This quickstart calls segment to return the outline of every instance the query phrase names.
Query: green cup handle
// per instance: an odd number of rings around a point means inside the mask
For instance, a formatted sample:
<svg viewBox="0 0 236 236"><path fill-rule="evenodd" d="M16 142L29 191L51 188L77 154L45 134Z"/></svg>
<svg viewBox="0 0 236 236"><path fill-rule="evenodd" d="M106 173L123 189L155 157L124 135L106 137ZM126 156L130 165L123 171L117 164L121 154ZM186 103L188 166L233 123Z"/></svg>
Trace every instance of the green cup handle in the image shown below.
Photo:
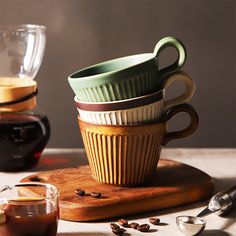
<svg viewBox="0 0 236 236"><path fill-rule="evenodd" d="M162 78L180 69L184 64L186 60L187 56L187 52L184 45L183 44L180 40L173 37L166 37L162 39L155 45L154 52L153 52L156 58L158 58L160 53L166 48L168 47L172 47L176 49L178 54L176 61L172 64L160 70L159 73L160 77Z"/></svg>
<svg viewBox="0 0 236 236"><path fill-rule="evenodd" d="M175 73L164 78L163 79L161 82L161 87L165 89L167 89L173 82L177 81L181 81L184 83L185 87L185 89L178 97L167 100L164 104L165 110L166 110L171 107L182 104L187 102L191 99L195 92L196 88L194 81L190 76L183 71L179 71Z"/></svg>
<svg viewBox="0 0 236 236"><path fill-rule="evenodd" d="M178 131L171 132L167 132L162 143L163 147L164 146L169 142L174 139L178 139L186 137L192 135L197 129L199 125L199 117L195 109L191 105L187 104L182 104L168 109L165 114L164 117L164 121L167 122L173 117L177 114L181 112L187 113L190 117L190 123L185 129Z"/></svg>

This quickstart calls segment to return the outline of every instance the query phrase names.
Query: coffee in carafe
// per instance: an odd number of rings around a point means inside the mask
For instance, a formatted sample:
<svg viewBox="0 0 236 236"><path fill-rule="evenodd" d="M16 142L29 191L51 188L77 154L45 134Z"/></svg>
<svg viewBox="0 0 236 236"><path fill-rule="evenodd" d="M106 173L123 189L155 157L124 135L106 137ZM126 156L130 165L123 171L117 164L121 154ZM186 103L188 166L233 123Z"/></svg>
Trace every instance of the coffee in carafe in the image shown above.
<svg viewBox="0 0 236 236"><path fill-rule="evenodd" d="M11 171L25 169L32 167L38 163L41 154L49 139L50 133L50 127L48 119L45 115L20 113L13 113L15 114L7 113L6 113L0 115L0 142L1 146L0 151L0 170L7 171Z"/></svg>

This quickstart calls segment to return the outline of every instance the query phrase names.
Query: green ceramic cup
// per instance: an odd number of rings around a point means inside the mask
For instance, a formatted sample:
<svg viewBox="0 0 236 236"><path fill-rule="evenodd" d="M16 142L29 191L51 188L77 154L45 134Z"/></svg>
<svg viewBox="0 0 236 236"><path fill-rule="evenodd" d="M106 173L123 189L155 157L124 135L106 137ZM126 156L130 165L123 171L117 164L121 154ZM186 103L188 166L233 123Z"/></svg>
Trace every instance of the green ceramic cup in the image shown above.
<svg viewBox="0 0 236 236"><path fill-rule="evenodd" d="M88 67L78 71L69 76L68 81L77 98L82 101L97 102L104 102L122 100L145 95L162 88L162 81L166 76L179 70L185 63L187 55L186 50L181 41L173 37L165 37L158 42L155 47L153 53L147 53L128 56L111 60ZM166 47L172 47L176 49L178 54L174 63L160 70L158 67L159 55Z"/></svg>

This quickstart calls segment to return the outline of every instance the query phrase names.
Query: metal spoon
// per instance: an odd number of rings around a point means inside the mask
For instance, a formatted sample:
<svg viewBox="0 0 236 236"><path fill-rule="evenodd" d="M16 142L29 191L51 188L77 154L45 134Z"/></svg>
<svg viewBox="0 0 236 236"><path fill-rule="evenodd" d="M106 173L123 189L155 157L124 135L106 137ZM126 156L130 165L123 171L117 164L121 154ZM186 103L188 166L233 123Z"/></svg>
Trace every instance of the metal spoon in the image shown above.
<svg viewBox="0 0 236 236"><path fill-rule="evenodd" d="M208 215L213 213L217 213L218 215L222 215L231 210L236 206L236 184L235 186L226 191L220 192L215 195L211 198L207 207L195 217L196 216L178 216L176 219L176 223L181 232L185 234L187 236L192 236L199 235L204 229L206 225L206 221L200 218L200 217L204 217Z"/></svg>
<svg viewBox="0 0 236 236"><path fill-rule="evenodd" d="M198 217L190 216L178 216L176 219L176 223L178 227L183 234L187 236L194 236L199 234L204 230L206 225L206 221Z"/></svg>

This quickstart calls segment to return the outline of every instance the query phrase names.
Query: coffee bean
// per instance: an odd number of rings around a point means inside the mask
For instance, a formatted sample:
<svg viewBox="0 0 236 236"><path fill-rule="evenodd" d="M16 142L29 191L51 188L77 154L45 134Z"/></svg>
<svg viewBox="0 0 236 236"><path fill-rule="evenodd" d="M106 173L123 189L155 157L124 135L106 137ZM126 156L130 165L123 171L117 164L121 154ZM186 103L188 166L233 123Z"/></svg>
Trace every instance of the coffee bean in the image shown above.
<svg viewBox="0 0 236 236"><path fill-rule="evenodd" d="M117 235L122 235L125 231L125 229L121 228L116 229L112 230L113 233Z"/></svg>
<svg viewBox="0 0 236 236"><path fill-rule="evenodd" d="M151 227L147 224L141 224L143 225L139 225L137 228L137 230L139 230L141 232L148 232L150 228Z"/></svg>
<svg viewBox="0 0 236 236"><path fill-rule="evenodd" d="M80 196L84 196L85 195L85 191L81 189L75 189L75 193Z"/></svg>
<svg viewBox="0 0 236 236"><path fill-rule="evenodd" d="M120 226L114 223L110 223L110 226L112 230L116 230L120 229Z"/></svg>
<svg viewBox="0 0 236 236"><path fill-rule="evenodd" d="M128 221L124 219L120 219L118 222L119 224L120 225L124 227L128 227Z"/></svg>
<svg viewBox="0 0 236 236"><path fill-rule="evenodd" d="M90 195L95 198L100 198L101 197L101 193L97 192L91 192Z"/></svg>
<svg viewBox="0 0 236 236"><path fill-rule="evenodd" d="M130 225L131 228L136 229L138 229L136 228L140 225L138 223L134 222L133 221Z"/></svg>
<svg viewBox="0 0 236 236"><path fill-rule="evenodd" d="M151 217L150 219L149 217L149 221L151 224L158 225L160 223L160 219L159 218Z"/></svg>

